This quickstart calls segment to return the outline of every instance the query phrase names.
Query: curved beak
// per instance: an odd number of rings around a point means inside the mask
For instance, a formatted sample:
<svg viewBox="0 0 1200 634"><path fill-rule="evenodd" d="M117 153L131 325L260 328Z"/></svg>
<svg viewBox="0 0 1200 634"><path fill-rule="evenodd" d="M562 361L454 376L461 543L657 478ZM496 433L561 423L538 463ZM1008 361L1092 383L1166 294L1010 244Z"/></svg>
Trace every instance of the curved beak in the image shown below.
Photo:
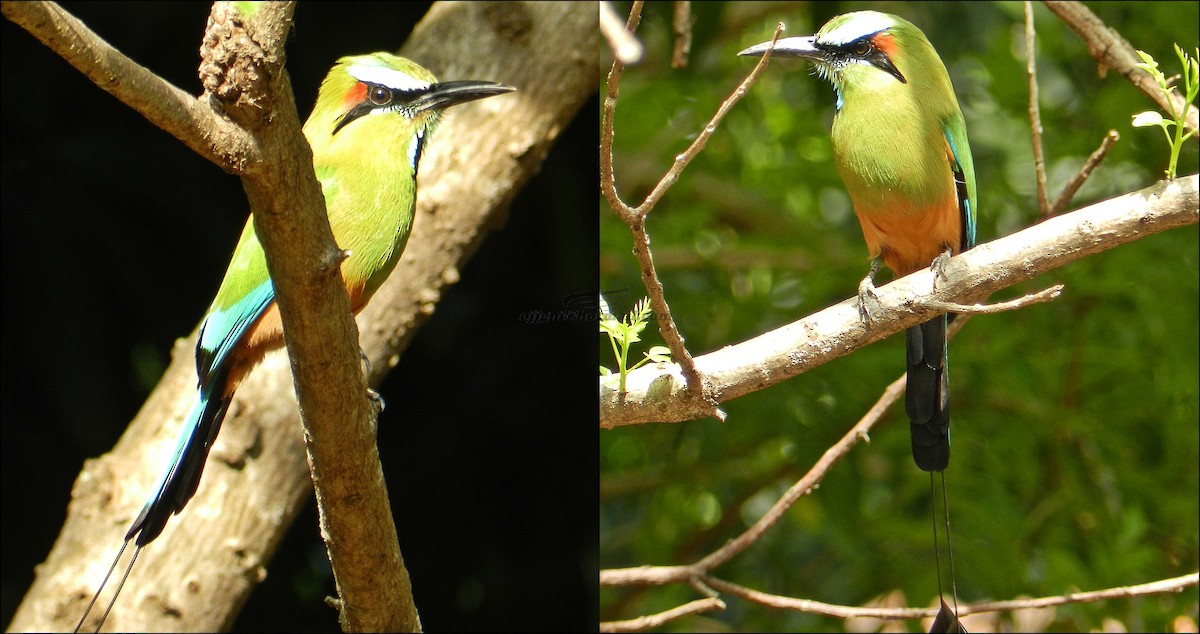
<svg viewBox="0 0 1200 634"><path fill-rule="evenodd" d="M815 46L816 35L812 36L791 37L778 40L772 52L773 56L792 58L800 58L816 60L822 60L826 58L825 52ZM771 41L746 48L738 53L739 56L753 56L762 57L771 47Z"/></svg>
<svg viewBox="0 0 1200 634"><path fill-rule="evenodd" d="M477 81L468 80L462 81L441 82L433 85L423 94L418 97L410 104L415 111L423 111L433 109L440 110L455 105L496 95L516 91L514 87L487 81Z"/></svg>

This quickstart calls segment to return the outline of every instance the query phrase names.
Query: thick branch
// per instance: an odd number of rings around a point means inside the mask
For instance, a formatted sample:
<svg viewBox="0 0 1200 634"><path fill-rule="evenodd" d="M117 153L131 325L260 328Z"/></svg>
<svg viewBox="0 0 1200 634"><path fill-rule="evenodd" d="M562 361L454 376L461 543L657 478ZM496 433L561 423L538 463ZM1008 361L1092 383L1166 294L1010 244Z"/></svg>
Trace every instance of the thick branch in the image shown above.
<svg viewBox="0 0 1200 634"><path fill-rule="evenodd" d="M932 291L933 275L928 271L919 272L877 289L883 307L867 331L857 316L855 299L849 299L815 314L749 340L696 358L697 368L711 381L714 395L720 403L772 385L930 318L939 312L919 300L969 302L1081 258L1168 229L1198 222L1197 176L1193 175L1097 203L971 250L952 259L946 269L949 278ZM679 422L701 418L707 413L683 397L683 376L675 364L646 365L629 374L625 397L619 400L615 392L600 385L600 427L605 428L649 422Z"/></svg>
<svg viewBox="0 0 1200 634"><path fill-rule="evenodd" d="M316 488L323 536L327 543L341 607L340 619L346 631L416 631L420 629L407 571L404 567L374 436L376 414L368 401L358 346L358 333L340 271L343 258L330 228L321 188L312 169L312 155L302 131L284 64L283 44L292 22L293 3L264 3L246 15L233 4L217 3L213 8L202 49L201 80L211 98L221 101L230 117L253 134L264 162L249 165L242 178L274 287L304 427L310 467Z"/></svg>

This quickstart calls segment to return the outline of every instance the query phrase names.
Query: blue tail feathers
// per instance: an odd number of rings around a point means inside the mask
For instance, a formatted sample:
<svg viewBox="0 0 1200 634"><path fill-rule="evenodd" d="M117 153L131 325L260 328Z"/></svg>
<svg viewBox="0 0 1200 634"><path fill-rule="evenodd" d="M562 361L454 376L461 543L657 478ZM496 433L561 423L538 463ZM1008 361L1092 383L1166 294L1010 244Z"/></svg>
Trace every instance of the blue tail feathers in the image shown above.
<svg viewBox="0 0 1200 634"><path fill-rule="evenodd" d="M196 492L210 450L224 419L231 397L224 395L225 372L221 372L199 390L197 401L188 417L171 465L155 491L131 526L125 537L126 542L137 535L136 545L143 546L154 540L162 531L170 517L180 511Z"/></svg>

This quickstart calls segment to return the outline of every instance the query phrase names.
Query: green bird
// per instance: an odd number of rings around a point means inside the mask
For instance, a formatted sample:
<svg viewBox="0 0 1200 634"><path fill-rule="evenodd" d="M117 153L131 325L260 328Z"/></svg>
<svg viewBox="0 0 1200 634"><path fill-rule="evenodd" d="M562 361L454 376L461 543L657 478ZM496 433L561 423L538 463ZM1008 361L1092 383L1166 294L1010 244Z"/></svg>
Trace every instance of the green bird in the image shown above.
<svg viewBox="0 0 1200 634"><path fill-rule="evenodd" d="M874 294L873 278L883 260L898 278L928 266L939 272L946 258L976 245L976 181L964 120L944 64L922 31L899 16L864 10L834 17L813 36L779 39L771 55L806 59L814 65L818 74L832 83L837 98L832 130L832 144L836 168L848 190L873 262L859 289L860 310L866 321ZM946 335L947 317L943 315L906 331L907 366L906 409L910 422L913 458L923 471L943 471L948 464L950 418ZM770 46L769 42L740 51L742 56L762 56Z"/></svg>
<svg viewBox="0 0 1200 634"><path fill-rule="evenodd" d="M411 60L382 52L339 59L325 78L303 132L312 150L315 173L323 189L331 230L339 247L350 254L341 264L342 276L354 314L362 310L399 261L412 227L416 198L416 177L422 152L443 111L450 106L512 91L512 87L485 81L438 82L432 73ZM207 458L237 386L268 352L284 346L283 331L265 258L252 222L248 219L219 290L203 320L196 349L197 396L169 466L127 532L113 568L132 539L137 547L126 577L142 548L159 536L172 515L179 513L197 491Z"/></svg>

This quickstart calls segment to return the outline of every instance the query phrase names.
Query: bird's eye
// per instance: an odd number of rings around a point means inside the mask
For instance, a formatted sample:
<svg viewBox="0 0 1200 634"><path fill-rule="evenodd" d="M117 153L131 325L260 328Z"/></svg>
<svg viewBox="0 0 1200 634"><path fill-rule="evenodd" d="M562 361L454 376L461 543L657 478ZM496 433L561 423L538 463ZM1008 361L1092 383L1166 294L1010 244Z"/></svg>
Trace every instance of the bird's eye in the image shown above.
<svg viewBox="0 0 1200 634"><path fill-rule="evenodd" d="M392 91L387 87L380 85L371 85L368 91L368 98L374 106L383 106L388 104L392 101L393 97Z"/></svg>
<svg viewBox="0 0 1200 634"><path fill-rule="evenodd" d="M872 43L868 40L859 40L851 44L851 53L856 56L863 57L867 55L872 51L873 47Z"/></svg>

